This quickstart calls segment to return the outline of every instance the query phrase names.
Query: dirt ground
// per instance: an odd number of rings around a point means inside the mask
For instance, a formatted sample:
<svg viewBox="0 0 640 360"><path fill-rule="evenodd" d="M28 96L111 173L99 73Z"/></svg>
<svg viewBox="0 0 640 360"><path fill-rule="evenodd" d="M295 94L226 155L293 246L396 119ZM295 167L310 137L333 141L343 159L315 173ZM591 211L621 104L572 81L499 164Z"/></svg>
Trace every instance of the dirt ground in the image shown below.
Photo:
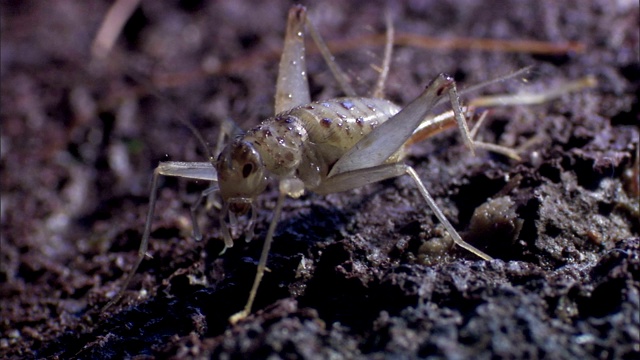
<svg viewBox="0 0 640 360"><path fill-rule="evenodd" d="M223 255L216 209L199 215L206 239L193 241L188 209L208 184L166 178L160 190L149 253L122 300L102 315L100 309L116 294L135 259L145 221L152 170L162 160L206 161L206 154L179 118L189 118L214 147L222 121L232 118L245 130L272 114L277 63L290 1L142 1L105 60L91 58L91 43L112 1L2 1L1 6L1 145L0 358L287 358L479 358L628 359L640 357L640 212L638 202L638 141L640 73L637 1L400 1L388 6L398 38L438 39L447 48L422 47L411 41L396 46L385 94L396 103L407 104L441 71L454 75L461 89L533 65L524 82L520 77L492 85L465 98L495 93L541 92L592 74L599 84L540 105L494 108L480 134L483 140L523 149L520 163L482 150L474 156L461 144L459 134L453 129L414 146L407 162L414 167L441 208L464 238L496 258L485 262L459 248L437 251L449 237L406 176L327 197L310 193L286 203L252 315L233 327L226 320L245 303L277 195L272 185L258 200L257 238L246 244L239 229L237 244ZM384 43L364 41L384 33L385 2L358 3L337 1L309 2L310 13L322 36L337 48L336 59L346 69L359 93L365 94L376 80ZM308 61L310 86L313 99L333 98L341 93L319 54L310 54ZM463 43L462 38L510 40L523 46L519 51L480 48L484 42ZM557 45L554 51L522 41L535 40Z"/></svg>

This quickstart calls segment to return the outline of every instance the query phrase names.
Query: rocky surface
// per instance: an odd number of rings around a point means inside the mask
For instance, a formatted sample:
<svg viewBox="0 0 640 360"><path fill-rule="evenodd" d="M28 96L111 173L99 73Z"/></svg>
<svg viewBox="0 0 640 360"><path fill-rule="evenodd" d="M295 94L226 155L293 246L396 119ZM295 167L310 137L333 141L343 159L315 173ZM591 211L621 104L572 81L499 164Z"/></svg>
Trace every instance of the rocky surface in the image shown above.
<svg viewBox="0 0 640 360"><path fill-rule="evenodd" d="M566 49L559 53L538 52L530 43L518 52L478 49L469 44L452 49L428 49L405 43L396 47L386 93L391 100L406 105L439 71L453 74L462 89L533 64L527 83L514 79L489 86L481 94L544 91L590 74L598 80L598 87L569 94L543 105L495 108L480 134L484 141L523 148L523 161L517 162L481 151L472 157L453 129L414 146L408 159L461 235L496 258L487 263L460 249L447 249L448 237L407 177L323 197L313 194L287 201L252 315L233 327L226 320L245 303L276 197L273 186L259 200L257 239L248 244L241 240L223 255L217 217L200 216L206 240L196 243L190 236L189 206L208 184L165 179L160 193L149 252L122 301L102 315L99 310L117 291L135 258L147 211L150 176L159 160L205 161L206 156L180 118L189 118L213 145L222 122L231 117L245 130L272 114L277 64L289 2L238 1L230 2L181 1L159 2L145 0L127 23L112 52L102 62L91 58L90 46L110 1L3 2L1 6L1 161L2 177L0 273L0 357L5 358L290 358L410 358L434 356L448 358L638 358L640 354L640 228L638 174L639 9L636 1L406 1L389 6L399 39L406 33L445 40L450 44L462 38L546 41ZM366 44L364 38L384 32L384 2L353 3L332 1L309 5L314 23L328 42L345 47L336 56L362 94L372 87L377 74L370 66L381 63L382 43ZM309 55L310 90L315 99L335 97L340 92L319 55Z"/></svg>

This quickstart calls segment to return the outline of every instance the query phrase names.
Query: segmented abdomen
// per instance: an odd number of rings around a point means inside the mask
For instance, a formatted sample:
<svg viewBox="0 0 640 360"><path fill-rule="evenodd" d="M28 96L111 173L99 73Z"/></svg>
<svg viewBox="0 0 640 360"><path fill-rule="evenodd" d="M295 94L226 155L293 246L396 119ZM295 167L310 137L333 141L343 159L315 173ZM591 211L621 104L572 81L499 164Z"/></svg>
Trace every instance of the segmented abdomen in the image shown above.
<svg viewBox="0 0 640 360"><path fill-rule="evenodd" d="M292 109L289 113L302 121L311 142L319 146L332 147L336 150L343 153L349 150L362 138L369 133L378 125L386 121L400 110L398 106L387 100L374 98L337 98L325 101L318 101Z"/></svg>

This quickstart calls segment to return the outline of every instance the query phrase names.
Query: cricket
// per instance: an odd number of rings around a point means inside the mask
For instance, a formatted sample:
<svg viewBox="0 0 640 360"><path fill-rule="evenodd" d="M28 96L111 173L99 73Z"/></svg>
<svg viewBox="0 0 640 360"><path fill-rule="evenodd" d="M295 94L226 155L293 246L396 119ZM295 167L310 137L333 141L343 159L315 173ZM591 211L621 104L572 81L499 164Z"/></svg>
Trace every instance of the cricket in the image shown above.
<svg viewBox="0 0 640 360"><path fill-rule="evenodd" d="M223 201L219 212L220 228L226 250L234 245L228 220L241 216L250 216L245 234L248 242L253 236L256 214L254 201L270 183L277 183L278 197L267 232L251 290L244 308L229 319L231 323L236 323L249 315L265 271L270 248L286 197L298 198L306 191L322 194L342 192L388 179L406 175L412 179L423 200L444 227L456 245L485 260L492 260L491 256L464 240L439 208L415 170L403 161L408 146L444 129L457 127L467 148L474 154L476 148L496 152L516 160L520 158L516 149L474 140L484 115L470 131L465 116L481 106L486 107L505 104L527 104L544 102L566 93L594 85L595 80L589 77L539 94L514 96L508 95L480 98L463 107L453 78L444 74L438 75L415 100L402 108L383 98L383 91L391 60L393 37L391 20L387 19L387 41L378 79L370 97L358 97L345 74L333 58L327 46L309 20L304 6L296 5L289 10L283 51L279 64L275 100L275 114L241 136L232 138L219 154L205 162L161 162L154 171L147 215L137 259L117 293L102 310L119 301L146 255L153 221L160 175L208 181L211 185L192 208L194 238L202 238L194 214L202 199L217 192ZM305 59L305 32L310 35L345 96L329 100L311 102ZM449 102L452 110L438 116L430 115L432 108L445 101ZM508 77L518 76L518 71Z"/></svg>

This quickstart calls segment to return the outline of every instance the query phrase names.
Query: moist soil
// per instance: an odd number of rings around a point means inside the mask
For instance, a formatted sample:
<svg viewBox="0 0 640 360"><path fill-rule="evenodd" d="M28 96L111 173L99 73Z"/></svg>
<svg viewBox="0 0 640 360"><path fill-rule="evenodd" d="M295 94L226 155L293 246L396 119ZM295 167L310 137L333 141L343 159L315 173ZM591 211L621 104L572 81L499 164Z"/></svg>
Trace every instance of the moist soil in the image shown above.
<svg viewBox="0 0 640 360"><path fill-rule="evenodd" d="M410 33L431 47L406 42L396 45L385 95L398 104L408 104L440 71L453 75L462 89L533 65L527 73L463 96L467 101L481 95L548 91L591 74L599 84L539 105L494 107L479 134L481 140L521 149L521 162L479 150L473 156L452 129L413 146L406 162L416 170L443 211L465 239L496 258L486 262L452 244L408 176L325 197L311 193L286 201L252 315L233 326L227 319L244 306L278 193L272 184L257 200L256 239L244 242L245 217L239 218L235 246L220 256L223 245L216 206L202 207L197 217L205 239L193 240L189 209L209 183L166 178L161 181L148 254L121 301L103 313L100 309L117 293L136 258L147 210L151 175L159 161L208 161L206 152L182 121L191 121L214 150L221 125L231 118L243 130L272 115L277 71L289 1L144 1L128 20L109 55L102 59L91 57L91 44L111 1L4 1L1 5L1 181L0 354L1 358L309 358L481 358L628 359L640 357L640 235L638 173L639 10L637 1L420 1L355 3L336 1L307 4L315 25L327 41L336 47L336 57L361 95L374 85L385 43L365 40L384 33L387 10L394 22L397 40ZM339 97L340 90L320 56L311 50L307 66L313 99ZM462 38L510 40L522 45L519 51L477 48L481 41L459 44ZM557 52L541 49L524 40L542 41L557 45Z"/></svg>

